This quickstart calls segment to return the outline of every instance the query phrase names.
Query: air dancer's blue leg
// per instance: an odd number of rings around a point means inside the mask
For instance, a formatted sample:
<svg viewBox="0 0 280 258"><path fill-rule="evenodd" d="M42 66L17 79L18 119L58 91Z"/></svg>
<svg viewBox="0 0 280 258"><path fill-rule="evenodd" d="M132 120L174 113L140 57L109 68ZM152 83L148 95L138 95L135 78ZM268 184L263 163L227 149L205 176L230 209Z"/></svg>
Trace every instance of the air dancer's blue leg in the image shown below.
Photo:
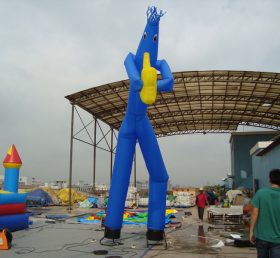
<svg viewBox="0 0 280 258"><path fill-rule="evenodd" d="M164 164L157 140L150 122L145 115L142 120L137 125L137 134L139 141L140 147L143 155L150 175L149 192L149 207L147 239L150 240L163 240L164 234L165 221L166 199L167 185L169 177Z"/></svg>
<svg viewBox="0 0 280 258"><path fill-rule="evenodd" d="M121 127L118 139L115 159L110 191L106 217L105 222L105 232L104 237L111 239L116 239L120 238L120 234L123 220L123 214L126 197L129 184L130 177L135 149L136 139L135 135L128 132L129 130L125 122Z"/></svg>

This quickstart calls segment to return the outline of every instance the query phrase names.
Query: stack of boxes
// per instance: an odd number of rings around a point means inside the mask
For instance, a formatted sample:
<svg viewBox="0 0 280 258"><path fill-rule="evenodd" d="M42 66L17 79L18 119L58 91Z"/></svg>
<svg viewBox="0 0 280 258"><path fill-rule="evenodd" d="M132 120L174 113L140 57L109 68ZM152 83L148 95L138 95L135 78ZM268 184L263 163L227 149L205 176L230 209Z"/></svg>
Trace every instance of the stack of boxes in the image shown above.
<svg viewBox="0 0 280 258"><path fill-rule="evenodd" d="M0 222L1 228L5 228L11 231L15 231L24 229L28 227L29 223L29 219L30 213L26 213L26 193L18 193L19 170L22 164L22 162L16 149L14 145L12 145L8 152L6 157L3 162L5 170L4 191L0 190Z"/></svg>
<svg viewBox="0 0 280 258"><path fill-rule="evenodd" d="M195 198L192 193L186 192L178 192L177 195L174 205L174 207L179 208L186 208L191 207L195 205Z"/></svg>
<svg viewBox="0 0 280 258"><path fill-rule="evenodd" d="M137 188L132 186L128 188L128 192L126 198L125 204L125 208L134 208L138 207L139 203L139 194L137 192Z"/></svg>

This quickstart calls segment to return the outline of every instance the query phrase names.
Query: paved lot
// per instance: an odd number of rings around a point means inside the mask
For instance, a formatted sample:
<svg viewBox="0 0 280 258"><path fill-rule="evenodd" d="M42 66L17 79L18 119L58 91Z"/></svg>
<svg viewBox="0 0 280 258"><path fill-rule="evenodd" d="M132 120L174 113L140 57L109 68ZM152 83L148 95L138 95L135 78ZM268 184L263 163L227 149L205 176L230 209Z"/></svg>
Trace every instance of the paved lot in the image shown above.
<svg viewBox="0 0 280 258"><path fill-rule="evenodd" d="M225 227L222 225L211 225L206 222L202 224L196 219L196 208L188 210L192 212L192 216L184 217L184 210L178 213L175 220L182 221L182 227L178 229L171 228L167 228L166 232L168 248L166 250L162 244L153 246L146 247L146 228L142 226L124 226L122 233L122 245L114 246L108 246L100 245L99 240L103 235L103 231L100 231L100 225L87 225L77 224L75 218L66 221L53 224L46 223L43 218L33 218L34 224L27 230L14 232L13 246L11 250L5 251L1 251L1 258L12 257L46 257L50 258L55 257L125 257L161 257L165 258L184 257L198 257L205 258L212 257L221 258L225 257L234 258L247 258L256 257L256 253L255 248L239 248L231 246L216 247L223 243L224 243L226 238L221 236L221 232L243 232L246 236L246 230L242 227ZM62 209L54 208L50 210L44 210L44 213L65 213L65 208ZM109 252L105 255L94 255L93 251L106 250ZM89 210L75 210L72 214L80 212L86 212Z"/></svg>

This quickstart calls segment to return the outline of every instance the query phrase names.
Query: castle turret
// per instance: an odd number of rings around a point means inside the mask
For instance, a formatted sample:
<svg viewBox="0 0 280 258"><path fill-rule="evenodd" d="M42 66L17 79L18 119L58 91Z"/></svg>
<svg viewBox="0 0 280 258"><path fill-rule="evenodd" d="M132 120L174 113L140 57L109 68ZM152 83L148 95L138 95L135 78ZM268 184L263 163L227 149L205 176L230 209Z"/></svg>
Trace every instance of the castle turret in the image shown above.
<svg viewBox="0 0 280 258"><path fill-rule="evenodd" d="M10 148L7 153L7 155L3 162L3 165L5 169L4 189L6 191L17 193L18 191L19 174L19 170L22 164L22 162L18 153L14 145L14 143Z"/></svg>

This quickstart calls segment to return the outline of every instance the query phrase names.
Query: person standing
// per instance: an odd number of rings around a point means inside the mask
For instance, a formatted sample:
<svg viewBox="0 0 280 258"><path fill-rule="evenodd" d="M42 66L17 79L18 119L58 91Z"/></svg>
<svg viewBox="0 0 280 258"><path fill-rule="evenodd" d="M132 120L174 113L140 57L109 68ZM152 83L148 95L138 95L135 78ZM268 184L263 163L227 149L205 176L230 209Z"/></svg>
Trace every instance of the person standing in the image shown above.
<svg viewBox="0 0 280 258"><path fill-rule="evenodd" d="M203 188L200 188L199 191L199 193L196 198L196 202L198 213L199 220L202 222L203 221L204 211L204 210L206 206L206 204L209 205L207 196L205 192L204 193Z"/></svg>
<svg viewBox="0 0 280 258"><path fill-rule="evenodd" d="M271 185L271 188L265 188L258 190L252 200L253 209L251 217L250 232L250 241L256 244L258 258L280 258L280 169L272 169L269 176Z"/></svg>

